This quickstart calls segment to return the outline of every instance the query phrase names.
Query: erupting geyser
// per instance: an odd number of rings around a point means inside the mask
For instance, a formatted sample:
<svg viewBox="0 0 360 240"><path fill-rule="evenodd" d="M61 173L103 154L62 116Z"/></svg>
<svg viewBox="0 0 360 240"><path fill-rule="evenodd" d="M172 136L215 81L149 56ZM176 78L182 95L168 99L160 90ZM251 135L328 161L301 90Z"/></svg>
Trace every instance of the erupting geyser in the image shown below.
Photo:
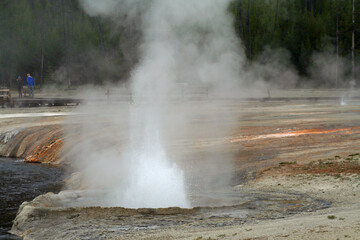
<svg viewBox="0 0 360 240"><path fill-rule="evenodd" d="M100 205L137 208L142 207L192 207L186 192L191 191L191 181L185 181L186 172L170 158L164 143L169 136L166 130L169 125L169 119L178 119L189 113L177 111L179 103L174 102L174 92L181 92L178 88L180 82L185 82L190 86L194 84L206 84L213 93L218 90L229 95L228 90L238 89L239 77L243 60L241 49L232 27L232 20L228 12L229 0L199 0L195 1L171 0L108 0L104 1L90 0L80 0L81 5L90 15L106 17L115 20L124 12L128 18L141 16L142 42L140 46L140 60L132 72L130 80L131 84L132 102L128 109L129 128L127 142L118 144L117 140L124 139L123 132L119 131L125 117L115 106L92 109L88 106L94 114L88 121L81 123L83 131L80 135L80 142L77 155L72 157L76 170L82 171L83 186L88 190L102 191ZM172 123L172 131L183 134L185 124ZM169 108L175 116L169 117ZM221 165L226 165L223 158ZM213 166L208 169L217 169ZM202 168L203 173L207 169Z"/></svg>
<svg viewBox="0 0 360 240"><path fill-rule="evenodd" d="M132 106L130 114L131 122L130 145L123 155L126 159L128 170L130 174L123 180L125 184L123 188L116 192L117 198L121 206L132 208L137 208L144 207L155 208L175 206L184 207L191 207L186 196L184 177L183 173L175 164L170 162L168 158L162 143L161 132L161 113L159 109L155 110L159 105L149 100L156 100L155 95L150 99L146 99L144 104L140 103L136 104L136 99Z"/></svg>

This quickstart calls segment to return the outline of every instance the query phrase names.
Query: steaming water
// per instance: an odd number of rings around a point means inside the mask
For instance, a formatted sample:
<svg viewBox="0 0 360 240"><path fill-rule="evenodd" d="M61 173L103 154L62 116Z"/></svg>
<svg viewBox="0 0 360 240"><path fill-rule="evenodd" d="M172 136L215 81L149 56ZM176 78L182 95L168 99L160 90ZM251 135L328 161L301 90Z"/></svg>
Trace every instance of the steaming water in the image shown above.
<svg viewBox="0 0 360 240"><path fill-rule="evenodd" d="M185 181L184 175L188 176L187 168L182 169L175 162L169 155L164 143L165 139L169 140L170 132L163 132L173 122L173 128L178 128L172 137L176 139L176 134L181 135L186 132L187 116L192 109L182 113L180 107L175 103L170 103L179 82L188 83L189 86L200 85L208 86L219 95L239 94L236 89L240 89L240 80L241 67L244 62L244 54L234 31L232 19L228 9L230 0L204 0L192 1L174 0L170 1L164 0L145 1L141 0L116 0L106 1L80 0L81 5L88 14L112 19L117 24L123 24L119 17L122 14L141 23L142 39L139 48L139 62L132 70L130 78L133 104L129 108L129 140L119 152L113 140L120 138L114 130L106 136L105 130L101 130L99 138L105 139L100 143L83 144L98 134L89 134L79 141L86 147L80 150L82 156L74 157L74 160L84 174L84 185L88 185L88 190L104 190L111 192L110 197L104 197L104 203L114 206L133 207L191 207L186 192L192 192L192 186ZM99 118L99 114L88 125L84 124L87 132L96 131L97 125L93 123ZM119 127L115 119L106 119L107 124ZM175 116L168 116L167 108L171 108ZM218 170L216 164L211 171ZM112 111L118 111L115 106ZM102 143L104 147L98 147Z"/></svg>
<svg viewBox="0 0 360 240"><path fill-rule="evenodd" d="M186 207L190 207L185 194L184 177L182 171L178 169L175 163L171 165L168 161L165 153L161 146L156 143L154 145L150 146L144 151L138 153L132 158L135 170L131 175L127 185L123 193L119 194L123 196L121 200L121 206L130 208L149 207L156 208L173 206Z"/></svg>
<svg viewBox="0 0 360 240"><path fill-rule="evenodd" d="M340 105L342 106L346 106L347 104L347 102L346 102L344 97L341 97Z"/></svg>
<svg viewBox="0 0 360 240"><path fill-rule="evenodd" d="M185 185L183 172L177 167L175 163L171 163L168 158L162 143L160 126L162 121L160 117L160 110L154 111L152 106L147 104L137 104L132 107L131 117L132 129L129 149L125 154L125 158L128 159L128 169L130 173L124 181L124 187L118 194L121 206L132 208L149 207L153 208L170 207L176 206L181 207L191 207L186 196Z"/></svg>
<svg viewBox="0 0 360 240"><path fill-rule="evenodd" d="M0 239L10 239L10 237L7 233L12 224L12 220L14 219L18 208L22 202L31 200L41 194L49 192L56 192L60 190L61 186L61 179L63 172L61 169L40 164L29 164L22 161L11 159L0 158Z"/></svg>
<svg viewBox="0 0 360 240"><path fill-rule="evenodd" d="M51 112L44 112L40 113L25 113L7 114L2 114L0 115L0 119L13 118L18 118L35 117L45 117L62 116L66 116L71 115L74 113L60 112L55 112L57 113Z"/></svg>

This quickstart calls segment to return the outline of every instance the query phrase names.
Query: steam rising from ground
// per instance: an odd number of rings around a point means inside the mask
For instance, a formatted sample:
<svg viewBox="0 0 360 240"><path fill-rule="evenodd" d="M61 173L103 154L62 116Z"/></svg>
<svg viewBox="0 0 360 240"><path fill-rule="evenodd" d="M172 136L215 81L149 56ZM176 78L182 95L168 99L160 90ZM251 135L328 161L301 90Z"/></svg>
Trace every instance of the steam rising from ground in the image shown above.
<svg viewBox="0 0 360 240"><path fill-rule="evenodd" d="M129 52L139 54L138 64L132 70L130 80L130 96L126 89L117 95L131 97L131 104L89 104L82 109L86 117L80 122L81 130L77 137L79 143L68 154L76 170L82 172L82 186L90 193L94 205L136 207L165 207L174 206L187 207L203 204L193 202L192 195L200 190L212 191L229 186L233 164L233 156L222 149L209 153L205 151L193 156L184 149L176 149L177 142L189 142L189 136L202 139L211 138L221 139L229 134L230 127L224 127L217 123L224 120L231 122L232 115L216 102L198 102L194 104L184 100L184 89L206 89L206 94L212 98L247 97L268 96L272 87L294 87L300 78L290 63L290 54L284 50L265 49L258 61L251 64L246 63L240 40L235 36L231 17L227 10L230 0L101 0L79 0L80 4L89 15L111 19L115 24L140 33L134 44L140 48ZM327 75L329 63L323 64L324 60L320 56L314 56L315 65L311 71L312 77L328 79L335 74ZM194 119L204 119L209 123L206 127L197 125L197 131L193 131ZM346 74L339 59L337 73L339 80ZM101 193L95 202L92 190ZM110 89L113 95L123 90ZM92 94L89 98L97 98ZM208 113L216 112L216 116Z"/></svg>
<svg viewBox="0 0 360 240"><path fill-rule="evenodd" d="M132 104L120 110L120 106L104 107L95 108L91 106L84 107L85 114L93 113L86 121L81 123L82 129L76 149L77 153L69 153L70 158L74 160L74 167L82 172L83 184L89 190L106 190L99 204L129 207L167 207L172 206L191 207L188 196L194 189L189 174L177 155L176 159L169 156L169 149L164 145L170 140L184 135L189 115L196 110L188 106L183 108L182 103L176 100L180 91L179 86L207 86L212 95L223 96L238 95L242 84L239 80L244 62L243 54L232 27L232 20L227 11L230 0L204 0L192 1L174 0L170 1L164 0L143 1L139 0L108 0L104 1L90 0L79 0L83 7L90 15L108 17L116 20L118 15L126 14L130 17L141 13L143 41L140 48L140 62L132 73L131 80ZM231 162L221 158L221 164L231 168ZM204 169L216 171L218 166L214 165ZM203 189L207 186L197 184L196 188ZM125 133L129 136L125 141L121 141ZM128 125L129 131L123 128Z"/></svg>

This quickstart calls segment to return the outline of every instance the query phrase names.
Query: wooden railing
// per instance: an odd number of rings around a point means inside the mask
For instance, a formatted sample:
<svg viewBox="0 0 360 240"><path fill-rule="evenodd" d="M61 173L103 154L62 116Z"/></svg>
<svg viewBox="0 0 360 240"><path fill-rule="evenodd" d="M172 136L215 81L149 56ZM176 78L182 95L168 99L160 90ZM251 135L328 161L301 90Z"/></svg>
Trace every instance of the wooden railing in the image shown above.
<svg viewBox="0 0 360 240"><path fill-rule="evenodd" d="M11 93L10 89L6 88L1 88L0 86L0 105L3 107L8 106L12 106L13 104L12 100Z"/></svg>

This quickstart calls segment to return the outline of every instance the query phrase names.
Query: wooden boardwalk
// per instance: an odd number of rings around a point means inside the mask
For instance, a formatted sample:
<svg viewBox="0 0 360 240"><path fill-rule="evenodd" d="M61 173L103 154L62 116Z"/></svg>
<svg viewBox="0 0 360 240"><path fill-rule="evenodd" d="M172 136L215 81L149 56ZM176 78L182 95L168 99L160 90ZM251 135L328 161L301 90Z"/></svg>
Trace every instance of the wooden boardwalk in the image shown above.
<svg viewBox="0 0 360 240"><path fill-rule="evenodd" d="M21 98L12 98L12 107L24 107L59 106L76 106L80 104L86 103L101 102L106 102L110 104L117 102L132 102L131 97L127 96L125 97L114 98L108 99L89 99L85 101L84 99L70 98L31 98L27 97ZM263 98L235 98L232 100L245 101L258 101L262 102L281 101L285 102L294 101L308 101L312 102L325 101L341 101L341 97L276 97L272 98L267 97ZM187 97L179 98L183 101L199 100L199 101L208 99L209 100L213 99L206 96L197 98ZM357 97L345 98L345 100L360 100L360 97L356 96ZM217 100L231 100L231 98L217 98Z"/></svg>
<svg viewBox="0 0 360 240"><path fill-rule="evenodd" d="M6 105L11 106L13 102L12 101L11 93L10 89L2 87L0 87L0 106L4 107Z"/></svg>
<svg viewBox="0 0 360 240"><path fill-rule="evenodd" d="M31 98L25 97L23 98L13 98L13 106L16 107L30 107L51 106L63 106L74 105L78 105L83 102L83 100L74 98Z"/></svg>

